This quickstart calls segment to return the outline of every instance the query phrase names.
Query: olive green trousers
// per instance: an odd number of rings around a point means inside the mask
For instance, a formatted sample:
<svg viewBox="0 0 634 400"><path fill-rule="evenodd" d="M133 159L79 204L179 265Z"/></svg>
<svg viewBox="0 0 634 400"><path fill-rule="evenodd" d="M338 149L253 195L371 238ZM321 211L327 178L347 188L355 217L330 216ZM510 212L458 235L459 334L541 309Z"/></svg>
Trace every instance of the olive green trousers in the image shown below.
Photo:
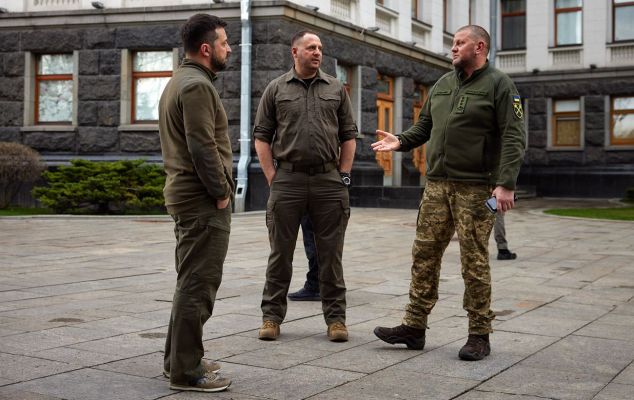
<svg viewBox="0 0 634 400"><path fill-rule="evenodd" d="M188 385L204 375L205 371L201 363L204 352L202 340L204 323L211 317L217 291L222 279L223 264L227 253L230 231L231 207L220 210L212 203L201 207L191 213L174 215L176 243L175 259L177 278L165 347L164 364L165 370L170 372L170 381L174 384Z"/></svg>
<svg viewBox="0 0 634 400"><path fill-rule="evenodd" d="M342 182L337 169L312 175L304 172L294 172L278 169L271 185L270 195L267 204L266 221L271 249L266 274L266 279L261 306L264 320L282 323L287 311L287 295L292 275L292 264L301 218L307 212L313 225L319 269L319 288L324 316L326 323L345 322L346 302L345 298L346 288L343 275L342 258L345 232L350 214L348 190Z"/></svg>

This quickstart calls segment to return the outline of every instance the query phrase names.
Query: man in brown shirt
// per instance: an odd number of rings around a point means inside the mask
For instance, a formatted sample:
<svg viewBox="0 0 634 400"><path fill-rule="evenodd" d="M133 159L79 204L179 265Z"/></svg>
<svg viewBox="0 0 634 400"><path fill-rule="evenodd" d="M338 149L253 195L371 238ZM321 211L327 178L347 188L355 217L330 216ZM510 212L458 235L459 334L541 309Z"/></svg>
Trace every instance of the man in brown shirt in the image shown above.
<svg viewBox="0 0 634 400"><path fill-rule="evenodd" d="M267 205L266 220L271 246L261 307L263 312L263 323L258 336L263 340L275 340L280 334L279 325L283 322L287 307L287 297L292 271L292 260L301 218L307 210L313 223L319 268L319 283L324 317L328 327L328 337L333 341L346 341L348 336L345 320L345 285L342 268L342 254L345 231L350 212L347 188L350 184L350 176L356 145L357 130L346 90L338 80L319 69L322 59L322 45L318 36L309 30L296 33L291 41L294 66L290 71L272 81L265 90L259 105L254 126L255 146L263 172L270 186L270 195Z"/></svg>
<svg viewBox="0 0 634 400"><path fill-rule="evenodd" d="M231 216L230 199L234 189L232 174L232 152L229 138L227 117L219 96L212 83L216 78L216 73L225 68L227 58L231 52L224 27L226 23L217 17L206 14L198 14L190 17L181 30L186 57L165 88L159 102L159 129L164 166L167 176L164 190L165 204L175 223L176 249L175 254L177 281L166 341L164 359L164 375L170 379L170 389L209 392L225 390L232 382L215 374L221 367L216 363L203 361L204 351L202 340L203 325L211 316L216 294L222 278L222 269L228 246Z"/></svg>

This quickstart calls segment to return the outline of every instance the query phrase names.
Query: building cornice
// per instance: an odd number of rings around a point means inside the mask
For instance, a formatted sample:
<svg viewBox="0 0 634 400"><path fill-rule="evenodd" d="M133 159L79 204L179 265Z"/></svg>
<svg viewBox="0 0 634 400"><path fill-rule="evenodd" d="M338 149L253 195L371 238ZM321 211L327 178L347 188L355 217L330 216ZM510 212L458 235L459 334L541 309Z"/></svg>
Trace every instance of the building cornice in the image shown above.
<svg viewBox="0 0 634 400"><path fill-rule="evenodd" d="M216 3L186 5L151 7L125 8L94 10L78 10L0 14L0 31L20 29L36 29L56 27L76 27L119 26L145 24L155 24L163 22L182 22L194 13L203 12L211 12L218 17L229 20L240 18L240 2ZM370 32L361 27L284 0L263 0L252 2L251 15L253 19L281 17L312 26L317 29L329 31L341 36L425 63L449 70L451 66L449 58L400 41L376 32Z"/></svg>
<svg viewBox="0 0 634 400"><path fill-rule="evenodd" d="M616 67L612 68L582 69L576 70L554 71L540 71L536 73L508 73L515 83L530 83L545 82L562 81L581 80L602 79L625 78L630 78L634 77L634 70L630 67Z"/></svg>

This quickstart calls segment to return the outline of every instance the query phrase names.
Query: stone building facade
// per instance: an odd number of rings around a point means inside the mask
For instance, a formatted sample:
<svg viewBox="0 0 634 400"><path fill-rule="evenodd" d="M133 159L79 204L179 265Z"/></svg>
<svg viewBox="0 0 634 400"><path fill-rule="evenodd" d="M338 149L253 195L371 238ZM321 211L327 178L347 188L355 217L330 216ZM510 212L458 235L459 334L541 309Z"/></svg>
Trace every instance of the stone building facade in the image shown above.
<svg viewBox="0 0 634 400"><path fill-rule="evenodd" d="M228 21L227 32L233 51L226 69L215 83L227 112L236 166L239 152L241 57L239 47L240 37L239 3L225 3L203 7L195 5L141 9L88 10L1 15L0 36L0 141L20 142L38 150L49 165L63 164L74 158L101 160L142 158L160 163L160 143L156 123L133 123L130 119L130 57L134 51L173 51L177 60L183 57L179 31L182 22L196 12L209 12ZM351 73L351 93L360 129L353 177L357 187L383 185L383 172L370 148L377 128L377 77L381 74L397 77L402 100L401 115L403 127L412 124L415 84L432 85L451 65L445 57L341 23L326 16L317 17L310 10L285 1L267 1L254 4L252 11L252 90L251 113L253 120L261 94L268 83L291 68L290 39L296 31L309 28L319 33L324 47L323 70L336 76L336 65L346 65ZM72 123L64 124L34 123L35 58L42 54L72 54L73 64L72 79L75 86ZM256 159L250 164L247 209L262 209L265 205L268 190ZM418 184L420 178L415 173L408 184ZM375 202L362 195L364 204Z"/></svg>
<svg viewBox="0 0 634 400"><path fill-rule="evenodd" d="M0 13L0 140L22 142L40 151L48 165L66 164L72 157L99 160L143 158L160 163L160 145L155 121L134 121L134 56L139 52L171 52L175 67L183 56L178 30L183 21L196 12L208 12L228 20L227 30L233 50L228 69L215 81L228 113L236 166L239 154L241 55L240 1L208 2L200 0L175 1L170 7L160 0L102 0L105 9L93 9L86 0L0 0L9 13ZM570 0L496 0L498 25L494 30L495 65L513 77L523 98L528 136L525 161L519 177L520 186L535 188L537 195L562 196L619 197L634 184L634 91L634 35L619 16L631 11L634 6L612 0ZM320 33L324 47L323 69L332 75L345 76L361 135L358 140L351 195L353 205L402 207L417 205L424 180L424 157L420 150L377 160L370 148L377 128L399 132L411 126L430 86L451 67L449 57L452 33L459 27L473 22L490 30L491 0L296 0L260 0L251 2L252 45L251 108L252 121L264 86L291 67L289 39L296 30L311 29ZM73 82L72 119L65 124L37 123L38 58L45 54L66 54L72 66L65 77ZM263 209L268 190L252 150L246 209ZM615 139L614 126L617 117L622 119L621 137ZM614 111L618 101L625 109ZM564 2L579 6L562 8Z"/></svg>

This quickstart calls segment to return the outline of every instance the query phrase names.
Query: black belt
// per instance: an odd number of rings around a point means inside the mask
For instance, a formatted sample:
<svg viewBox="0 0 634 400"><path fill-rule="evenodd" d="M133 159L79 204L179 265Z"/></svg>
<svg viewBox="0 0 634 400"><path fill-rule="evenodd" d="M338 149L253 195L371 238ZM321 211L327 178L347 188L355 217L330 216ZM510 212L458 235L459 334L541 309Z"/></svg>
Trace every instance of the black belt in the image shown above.
<svg viewBox="0 0 634 400"><path fill-rule="evenodd" d="M322 173L326 173L336 168L337 164L333 161L319 164L308 165L302 164L298 164L282 161L277 161L278 168L282 169L289 172L299 172L306 173L310 175L313 175Z"/></svg>

